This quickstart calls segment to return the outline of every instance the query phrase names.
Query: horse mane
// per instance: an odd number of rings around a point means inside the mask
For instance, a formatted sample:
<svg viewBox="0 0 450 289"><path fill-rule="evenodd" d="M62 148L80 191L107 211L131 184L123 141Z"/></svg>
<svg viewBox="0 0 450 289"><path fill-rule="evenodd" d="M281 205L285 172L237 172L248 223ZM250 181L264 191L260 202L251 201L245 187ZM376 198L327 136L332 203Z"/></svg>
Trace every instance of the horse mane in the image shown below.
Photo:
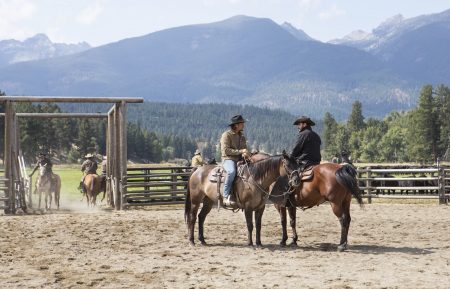
<svg viewBox="0 0 450 289"><path fill-rule="evenodd" d="M258 182L265 178L269 172L278 169L280 164L281 158L281 156L274 156L258 161L257 162L248 164L249 173L253 178L256 182Z"/></svg>

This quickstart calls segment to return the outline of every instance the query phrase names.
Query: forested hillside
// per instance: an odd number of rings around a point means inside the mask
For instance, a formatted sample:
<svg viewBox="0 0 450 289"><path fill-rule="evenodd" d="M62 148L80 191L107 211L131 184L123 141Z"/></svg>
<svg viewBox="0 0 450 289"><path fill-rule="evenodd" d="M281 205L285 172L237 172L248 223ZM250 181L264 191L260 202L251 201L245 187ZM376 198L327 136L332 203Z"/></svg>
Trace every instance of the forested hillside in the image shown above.
<svg viewBox="0 0 450 289"><path fill-rule="evenodd" d="M421 91L416 109L406 112L392 112L383 119L363 118L363 108L361 102L355 102L347 122L337 123L332 114L328 113L324 117L323 144L324 157L329 160L334 155L343 151L348 151L354 161L371 162L409 162L434 163L439 160L450 161L450 89L443 85L435 87L426 84Z"/></svg>
<svg viewBox="0 0 450 289"><path fill-rule="evenodd" d="M217 157L216 150L222 132L227 129L231 116L241 113L247 121L245 132L250 148L272 153L280 153L283 149L290 150L294 144L297 133L297 128L291 124L298 117L281 110L274 110L245 105L215 104L191 104L144 102L146 103L129 105L128 114L129 121L137 124L141 127L156 134L160 139L183 138L188 139L195 143L204 151L204 155L211 157ZM73 112L88 112L107 111L107 106L80 105L69 105L65 104L62 109ZM321 128L321 116L310 115L317 123L316 130L320 132ZM308 110L299 110L299 114L306 114Z"/></svg>
<svg viewBox="0 0 450 289"><path fill-rule="evenodd" d="M157 162L180 158L190 159L195 149L200 148L206 158L220 158L219 148L218 144L221 133L228 128L230 118L236 114L242 114L247 120L245 132L248 140L249 148L276 154L284 149L289 150L292 146L297 134L296 127L291 125L296 117L283 111L266 109L249 106L217 104L187 104L146 103L128 106L128 155L130 159L141 162ZM37 153L41 150L50 152L54 158L62 162L75 162L81 158L87 153L105 154L107 120L97 119L44 119L20 118L21 148L27 162L33 162ZM78 112L106 112L110 105L74 104L45 104L15 103L15 112L59 112L63 111ZM3 133L0 140L1 149L3 153Z"/></svg>

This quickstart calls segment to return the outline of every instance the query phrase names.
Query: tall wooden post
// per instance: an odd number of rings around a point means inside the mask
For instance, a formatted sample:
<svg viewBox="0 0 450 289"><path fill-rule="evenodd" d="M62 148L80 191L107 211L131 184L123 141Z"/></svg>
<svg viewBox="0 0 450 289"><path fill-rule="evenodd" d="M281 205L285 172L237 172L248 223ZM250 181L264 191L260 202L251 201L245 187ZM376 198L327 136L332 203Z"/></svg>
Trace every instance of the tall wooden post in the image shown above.
<svg viewBox="0 0 450 289"><path fill-rule="evenodd" d="M127 176L127 118L126 114L127 110L127 104L124 100L120 103L119 116L119 130L120 152L120 178L121 182L120 187L120 194L121 200L120 205L120 209L123 209L126 201L125 199L125 195L127 191L126 185L127 183L126 174Z"/></svg>
<svg viewBox="0 0 450 289"><path fill-rule="evenodd" d="M106 171L107 181L106 186L108 197L109 204L113 209L115 201L113 189L114 185L113 171L114 159L114 138L115 140L114 131L114 105L108 113L107 134L107 147L106 145L107 165Z"/></svg>
<svg viewBox="0 0 450 289"><path fill-rule="evenodd" d="M8 188L5 197L9 199L5 203L5 214L15 214L15 205L14 182L14 174L12 150L13 144L13 109L11 101L7 100L5 103L5 142L4 146L5 150L4 154L5 176L7 180L6 184Z"/></svg>
<svg viewBox="0 0 450 289"><path fill-rule="evenodd" d="M116 211L121 209L121 189L120 184L121 186L120 177L120 130L119 126L120 126L119 116L120 104L115 102L114 117L114 171L114 175L113 173L116 191L114 203Z"/></svg>

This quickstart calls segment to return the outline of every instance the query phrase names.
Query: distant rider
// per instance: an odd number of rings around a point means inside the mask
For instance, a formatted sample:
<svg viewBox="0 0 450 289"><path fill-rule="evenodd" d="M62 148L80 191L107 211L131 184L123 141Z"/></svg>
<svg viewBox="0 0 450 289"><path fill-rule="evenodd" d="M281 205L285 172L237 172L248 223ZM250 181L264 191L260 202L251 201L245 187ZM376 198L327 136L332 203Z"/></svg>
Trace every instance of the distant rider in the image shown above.
<svg viewBox="0 0 450 289"><path fill-rule="evenodd" d="M98 167L97 163L93 154L88 153L85 157L87 159L82 163L81 170L83 173L84 171L84 174L82 178L80 183L80 187L83 193L86 193L86 189L84 186L84 180L87 174L97 174L97 172L96 172Z"/></svg>

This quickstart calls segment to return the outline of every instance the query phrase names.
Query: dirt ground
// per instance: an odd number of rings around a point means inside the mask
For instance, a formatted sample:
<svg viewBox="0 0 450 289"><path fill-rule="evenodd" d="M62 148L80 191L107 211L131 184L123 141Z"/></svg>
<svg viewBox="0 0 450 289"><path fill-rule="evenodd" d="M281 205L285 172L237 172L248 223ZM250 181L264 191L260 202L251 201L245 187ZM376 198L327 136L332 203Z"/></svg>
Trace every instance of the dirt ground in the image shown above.
<svg viewBox="0 0 450 289"><path fill-rule="evenodd" d="M450 207L443 205L372 204L362 209L352 204L352 221L349 236L349 250L342 253L335 252L340 232L338 221L331 211L329 205L325 204L298 214L299 246L282 248L278 245L280 237L279 217L273 207L267 207L263 220L262 238L263 248L246 247L246 230L244 214L213 210L206 220L205 230L208 246L188 246L182 207L168 209L134 210L117 212L97 210L89 211L65 210L42 215L10 216L0 216L0 288L450 288Z"/></svg>

